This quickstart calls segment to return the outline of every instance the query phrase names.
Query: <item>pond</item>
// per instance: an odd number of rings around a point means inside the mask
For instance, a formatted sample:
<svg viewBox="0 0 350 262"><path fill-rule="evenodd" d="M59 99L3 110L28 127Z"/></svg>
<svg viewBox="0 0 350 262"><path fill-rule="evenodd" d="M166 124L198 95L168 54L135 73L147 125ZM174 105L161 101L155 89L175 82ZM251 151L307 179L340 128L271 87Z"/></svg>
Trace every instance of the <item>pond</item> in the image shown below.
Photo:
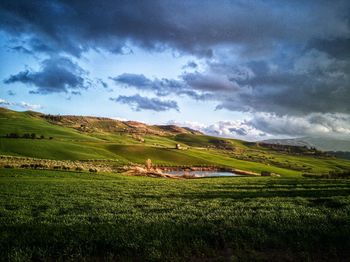
<svg viewBox="0 0 350 262"><path fill-rule="evenodd" d="M231 172L223 171L168 171L165 173L177 176L181 176L185 175L195 177L229 177L244 176L242 175Z"/></svg>

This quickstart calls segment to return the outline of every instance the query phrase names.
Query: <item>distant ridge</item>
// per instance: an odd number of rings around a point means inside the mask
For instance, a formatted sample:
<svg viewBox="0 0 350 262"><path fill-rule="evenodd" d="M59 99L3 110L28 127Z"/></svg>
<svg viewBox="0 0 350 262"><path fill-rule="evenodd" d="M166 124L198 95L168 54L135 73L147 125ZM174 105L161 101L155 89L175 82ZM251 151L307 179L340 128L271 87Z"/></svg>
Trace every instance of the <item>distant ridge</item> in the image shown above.
<svg viewBox="0 0 350 262"><path fill-rule="evenodd" d="M282 145L299 146L303 146L312 147L314 146L306 141L302 140L302 138L293 138L291 139L271 139L259 141L267 144L277 144Z"/></svg>
<svg viewBox="0 0 350 262"><path fill-rule="evenodd" d="M262 142L270 144L292 145L297 146L301 146L314 147L319 150L326 151L335 151L350 152L350 142L349 140L345 140L323 137L300 137L302 138L282 139L272 139L260 141Z"/></svg>
<svg viewBox="0 0 350 262"><path fill-rule="evenodd" d="M185 127L181 127L174 125L148 125L144 123L136 121L122 121L109 118L105 117L81 116L71 115L55 115L45 114L37 112L31 111L27 111L25 112L33 116L43 118L55 124L76 129L82 132L121 132L158 135L163 136L168 135L185 134L204 135L199 131Z"/></svg>

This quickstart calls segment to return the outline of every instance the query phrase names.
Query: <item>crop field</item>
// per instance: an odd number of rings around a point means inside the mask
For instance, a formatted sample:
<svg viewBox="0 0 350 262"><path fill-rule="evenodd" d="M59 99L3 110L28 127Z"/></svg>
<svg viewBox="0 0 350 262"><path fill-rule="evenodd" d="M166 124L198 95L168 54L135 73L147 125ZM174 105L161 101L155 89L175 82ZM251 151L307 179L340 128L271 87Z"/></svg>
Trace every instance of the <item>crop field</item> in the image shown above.
<svg viewBox="0 0 350 262"><path fill-rule="evenodd" d="M127 176L120 174L73 172L38 170L0 169L0 257L4 260L18 261L39 260L101 260L180 261L186 260L201 261L213 260L218 261L272 261L346 261L350 254L350 180L338 179L309 179L298 177L288 177L274 178L268 177L216 178L185 180L177 180Z"/></svg>
<svg viewBox="0 0 350 262"><path fill-rule="evenodd" d="M53 116L32 112L17 112L0 108L0 260L11 261L71 260L100 261L324 261L347 261L350 255L350 180L346 174L350 168L350 161L329 156L320 152L302 148L302 153L291 152L292 148L275 149L238 140L213 137L175 127L149 126L138 123L119 122L113 120L74 116ZM127 175L121 172L128 171L132 167L143 167L149 158L154 166L232 168L259 174L263 172L274 173L275 177L243 177L188 179L153 178Z"/></svg>

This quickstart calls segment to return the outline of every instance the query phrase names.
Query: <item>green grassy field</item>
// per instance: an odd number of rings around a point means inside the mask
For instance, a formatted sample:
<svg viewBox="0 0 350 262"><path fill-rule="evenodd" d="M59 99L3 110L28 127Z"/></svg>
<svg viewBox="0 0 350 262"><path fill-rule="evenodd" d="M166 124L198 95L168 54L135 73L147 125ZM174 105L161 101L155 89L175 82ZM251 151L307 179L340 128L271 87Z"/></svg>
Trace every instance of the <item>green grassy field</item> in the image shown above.
<svg viewBox="0 0 350 262"><path fill-rule="evenodd" d="M71 260L104 261L297 261L346 261L350 255L350 179L320 179L331 171L339 172L350 169L350 161L319 155L300 155L273 150L239 140L218 138L204 135L183 133L168 133L162 135L115 131L128 125L111 120L87 119L80 117L80 121L88 121L88 131L58 123L53 123L33 112L17 112L0 108L0 165L7 168L0 168L0 260L9 261ZM195 179L169 179L126 176L118 173L84 172L99 165L109 172L119 172L121 166L145 163L150 158L155 165L176 166L205 166L228 167L256 172L267 171L279 174L282 177L242 177ZM83 172L51 170L13 169L9 163L29 166L30 161L43 163L43 167L54 169L56 165L69 167L84 166ZM44 139L6 138L8 133L44 135ZM301 177L304 172L319 175L317 179ZM79 122L69 122L67 125L80 126ZM178 142L181 146L181 151L174 148ZM162 129L153 127L156 131Z"/></svg>
<svg viewBox="0 0 350 262"><path fill-rule="evenodd" d="M44 159L73 160L102 159L116 160L122 165L131 163L144 164L149 157L154 164L175 166L180 165L190 166L199 165L206 165L236 168L255 172L268 171L287 176L300 175L304 172L313 173L327 173L331 171L340 171L350 169L350 161L326 157L301 156L282 153L264 148L258 147L253 144L238 140L218 138L204 135L184 134L169 134L165 136L147 134L139 135L144 139L142 143L127 133L110 132L114 129L113 120L94 121L94 125L97 129L91 132L83 132L73 128L52 123L34 112L17 112L5 109L0 109L0 155L31 157ZM20 135L27 133L34 133L38 136L43 135L45 139L28 139L20 138L16 139L4 137L10 133L16 133ZM180 143L184 150L175 150L175 143ZM230 147L228 150L219 146Z"/></svg>
<svg viewBox="0 0 350 262"><path fill-rule="evenodd" d="M295 177L285 178L217 178L190 180L175 180L125 176L120 174L96 174L56 171L0 169L0 258L5 261L74 260L95 260L181 261L185 260L202 261L206 259L220 261L346 261L350 254L350 180L308 179Z"/></svg>

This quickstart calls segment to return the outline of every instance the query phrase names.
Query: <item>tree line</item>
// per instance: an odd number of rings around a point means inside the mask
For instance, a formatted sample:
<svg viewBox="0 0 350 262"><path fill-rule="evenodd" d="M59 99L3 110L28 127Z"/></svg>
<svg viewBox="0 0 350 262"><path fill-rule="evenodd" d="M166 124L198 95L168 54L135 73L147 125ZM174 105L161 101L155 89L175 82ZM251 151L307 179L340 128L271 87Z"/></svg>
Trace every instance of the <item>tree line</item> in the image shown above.
<svg viewBox="0 0 350 262"><path fill-rule="evenodd" d="M16 139L20 138L29 139L45 139L45 136L44 135L40 135L40 136L34 133L25 133L21 135L17 133L9 133L4 136L7 138L12 138ZM49 138L50 140L54 138L51 135Z"/></svg>

